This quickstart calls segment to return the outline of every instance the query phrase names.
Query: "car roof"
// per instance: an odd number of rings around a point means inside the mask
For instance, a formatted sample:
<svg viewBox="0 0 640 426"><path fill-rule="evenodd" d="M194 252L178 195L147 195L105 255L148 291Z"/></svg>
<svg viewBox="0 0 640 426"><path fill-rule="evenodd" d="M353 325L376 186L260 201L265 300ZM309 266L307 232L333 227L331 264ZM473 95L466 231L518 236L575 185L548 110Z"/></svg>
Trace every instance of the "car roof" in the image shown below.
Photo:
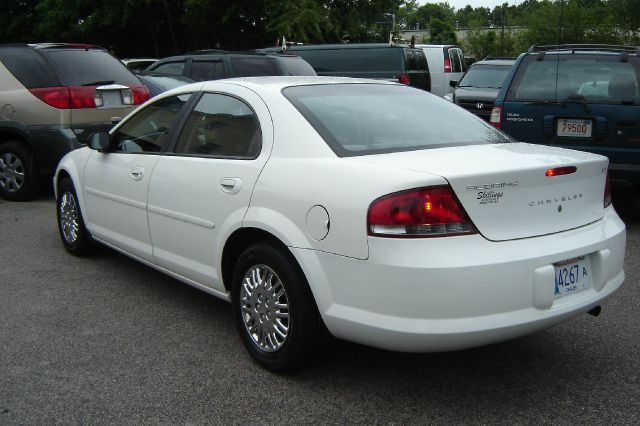
<svg viewBox="0 0 640 426"><path fill-rule="evenodd" d="M230 56L266 57L294 57L298 56L292 53L275 51L264 52L260 51L230 51L207 49L208 50L203 50L191 52L181 55L177 55L160 59L158 62L170 61L172 60L188 58L199 59L211 57Z"/></svg>
<svg viewBox="0 0 640 426"><path fill-rule="evenodd" d="M504 58L497 59L489 58L485 58L485 59L478 61L474 62L471 66L478 65L492 65L507 66L511 66L515 63L516 59L502 59Z"/></svg>
<svg viewBox="0 0 640 426"><path fill-rule="evenodd" d="M385 48L415 48L407 44L395 44L391 45L388 43L339 43L337 44L317 44L293 45L289 46L285 52L294 52L302 50L324 50L347 49ZM269 47L271 48L257 49L260 51L269 52L273 52L280 47Z"/></svg>

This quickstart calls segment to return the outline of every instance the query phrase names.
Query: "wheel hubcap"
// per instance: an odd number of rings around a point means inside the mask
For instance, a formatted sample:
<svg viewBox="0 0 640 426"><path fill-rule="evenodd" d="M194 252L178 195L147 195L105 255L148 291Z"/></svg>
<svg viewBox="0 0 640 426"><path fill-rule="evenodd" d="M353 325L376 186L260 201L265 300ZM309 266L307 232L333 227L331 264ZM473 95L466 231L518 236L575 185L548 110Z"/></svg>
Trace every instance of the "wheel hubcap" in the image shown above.
<svg viewBox="0 0 640 426"><path fill-rule="evenodd" d="M268 352L275 352L285 344L290 328L288 297L282 282L274 271L266 265L253 265L245 274L241 288L240 299L242 317L245 328L255 344L262 350Z"/></svg>
<svg viewBox="0 0 640 426"><path fill-rule="evenodd" d="M0 156L0 187L7 192L17 192L23 185L25 178L25 173L24 166L19 158L12 153L5 153Z"/></svg>
<svg viewBox="0 0 640 426"><path fill-rule="evenodd" d="M79 215L75 198L72 193L67 191L61 195L59 206L59 220L64 239L67 243L72 244L77 240L79 229Z"/></svg>

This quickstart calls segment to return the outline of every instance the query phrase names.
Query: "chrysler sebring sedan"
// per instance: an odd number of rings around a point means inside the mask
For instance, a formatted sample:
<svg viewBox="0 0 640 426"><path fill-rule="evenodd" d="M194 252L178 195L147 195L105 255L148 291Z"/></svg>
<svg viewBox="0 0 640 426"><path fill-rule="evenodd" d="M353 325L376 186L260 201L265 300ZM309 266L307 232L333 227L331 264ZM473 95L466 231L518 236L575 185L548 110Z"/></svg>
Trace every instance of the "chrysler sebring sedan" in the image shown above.
<svg viewBox="0 0 640 426"><path fill-rule="evenodd" d="M611 205L606 158L589 153L515 142L474 115L426 92L398 84L377 81L316 77L263 77L196 83L161 94L131 113L110 132L92 134L88 147L71 152L60 163L55 178L58 224L63 245L72 255L87 255L96 241L231 303L242 340L251 356L265 368L280 370L299 365L326 334L380 348L412 352L448 351L492 343L535 332L586 312L596 313L604 300L620 287L624 278L625 227Z"/></svg>

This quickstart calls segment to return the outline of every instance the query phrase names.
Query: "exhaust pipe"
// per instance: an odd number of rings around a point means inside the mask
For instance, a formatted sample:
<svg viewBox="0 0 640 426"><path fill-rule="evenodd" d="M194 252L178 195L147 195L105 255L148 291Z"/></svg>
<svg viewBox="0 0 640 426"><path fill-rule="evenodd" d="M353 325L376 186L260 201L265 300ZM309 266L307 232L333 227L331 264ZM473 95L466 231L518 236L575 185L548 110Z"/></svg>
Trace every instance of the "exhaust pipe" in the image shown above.
<svg viewBox="0 0 640 426"><path fill-rule="evenodd" d="M596 306L587 312L589 314L595 317L599 316L601 312L602 309L600 305L599 305L597 306Z"/></svg>

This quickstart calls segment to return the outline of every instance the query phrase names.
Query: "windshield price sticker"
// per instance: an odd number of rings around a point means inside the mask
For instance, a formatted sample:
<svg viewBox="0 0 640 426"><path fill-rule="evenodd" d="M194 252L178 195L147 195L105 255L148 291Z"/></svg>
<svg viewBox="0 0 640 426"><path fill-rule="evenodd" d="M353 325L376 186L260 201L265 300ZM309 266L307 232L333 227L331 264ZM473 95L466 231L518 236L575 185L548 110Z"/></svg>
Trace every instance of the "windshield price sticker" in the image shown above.
<svg viewBox="0 0 640 426"><path fill-rule="evenodd" d="M580 257L560 262L554 264L555 272L555 296L556 298L579 292L586 289L590 288L590 272L588 263L584 255Z"/></svg>
<svg viewBox="0 0 640 426"><path fill-rule="evenodd" d="M592 120L574 119L558 119L557 124L557 136L568 137L581 137L588 138L592 136Z"/></svg>

